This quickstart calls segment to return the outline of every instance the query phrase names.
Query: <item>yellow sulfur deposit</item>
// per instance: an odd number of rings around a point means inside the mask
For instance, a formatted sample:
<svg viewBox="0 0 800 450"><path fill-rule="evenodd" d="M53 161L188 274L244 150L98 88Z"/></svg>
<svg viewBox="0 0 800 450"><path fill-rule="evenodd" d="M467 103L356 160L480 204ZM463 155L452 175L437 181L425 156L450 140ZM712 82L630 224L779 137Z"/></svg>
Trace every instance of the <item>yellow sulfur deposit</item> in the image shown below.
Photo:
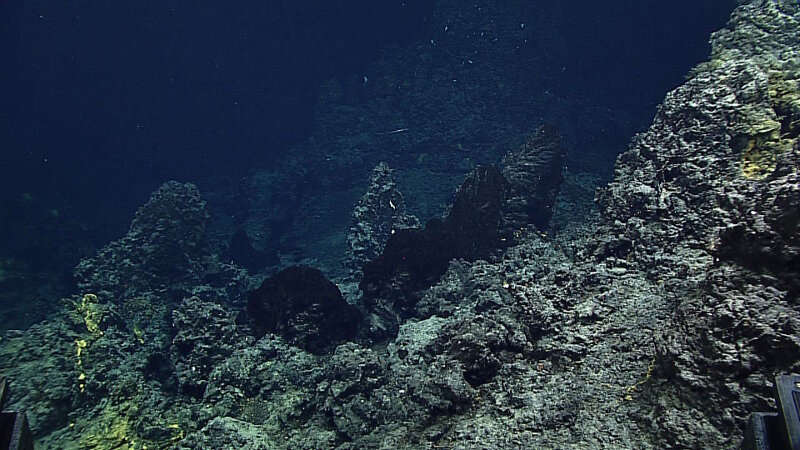
<svg viewBox="0 0 800 450"><path fill-rule="evenodd" d="M741 172L744 177L750 180L760 181L765 179L777 168L777 160L775 155L771 148L763 145L757 145L756 140L749 140L741 157Z"/></svg>

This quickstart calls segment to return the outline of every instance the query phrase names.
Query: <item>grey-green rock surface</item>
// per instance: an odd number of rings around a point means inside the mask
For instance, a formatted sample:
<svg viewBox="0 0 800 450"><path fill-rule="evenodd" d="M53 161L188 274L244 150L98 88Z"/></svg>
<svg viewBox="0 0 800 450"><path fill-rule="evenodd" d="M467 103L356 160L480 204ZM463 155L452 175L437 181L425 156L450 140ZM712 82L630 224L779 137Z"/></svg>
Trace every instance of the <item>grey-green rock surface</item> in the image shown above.
<svg viewBox="0 0 800 450"><path fill-rule="evenodd" d="M689 74L685 83L667 95L649 129L636 137L618 159L613 180L597 194L598 213L580 224L560 215L557 233L546 236L530 228L517 231L513 246L490 258L450 261L443 276L417 293L389 340L353 339L324 354L314 355L271 333L259 336L235 316L243 309L242 295L253 284L240 268L219 262L206 242L204 205L194 186L166 183L137 214L129 234L79 265L80 292L65 301L63 310L26 331L7 334L0 342L0 371L16 379L11 407L28 409L41 448L172 448L317 449L410 448L673 449L738 448L748 413L771 409L771 384L774 374L800 371L800 151L798 147L800 4L788 1L753 1L738 6L727 28L712 35L712 57ZM561 200L562 211L578 210L577 204ZM465 120L478 121L477 112L469 108ZM458 129L446 139L457 142Z"/></svg>
<svg viewBox="0 0 800 450"><path fill-rule="evenodd" d="M345 264L353 281L359 282L363 275L362 267L364 263L375 259L381 254L390 236L399 230L409 228L416 228L420 226L420 220L408 211L404 197L397 187L391 168L386 163L380 162L373 170L370 176L369 185L366 192L359 200L352 214L352 224L347 238L348 246L348 251Z"/></svg>

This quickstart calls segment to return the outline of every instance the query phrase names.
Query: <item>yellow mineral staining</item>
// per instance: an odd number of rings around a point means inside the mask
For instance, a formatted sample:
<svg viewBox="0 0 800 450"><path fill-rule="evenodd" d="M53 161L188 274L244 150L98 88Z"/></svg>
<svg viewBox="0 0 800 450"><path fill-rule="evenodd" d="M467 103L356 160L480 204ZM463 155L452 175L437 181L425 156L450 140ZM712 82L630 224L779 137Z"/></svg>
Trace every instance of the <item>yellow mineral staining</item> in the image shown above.
<svg viewBox="0 0 800 450"><path fill-rule="evenodd" d="M78 339L75 341L76 345L76 365L79 373L78 380L78 385L80 393L84 393L86 385L86 375L84 371L83 358L85 351L89 345L87 341L83 339Z"/></svg>
<svg viewBox="0 0 800 450"><path fill-rule="evenodd" d="M170 439L170 443L175 443L185 438L185 431L181 428L179 424L174 423L167 425L167 428L173 430L173 434Z"/></svg>
<svg viewBox="0 0 800 450"><path fill-rule="evenodd" d="M101 416L87 427L87 432L81 439L79 443L81 448L98 450L109 449L132 450L136 448L136 444L131 432L128 415L124 408L118 408L110 404L103 411Z"/></svg>
<svg viewBox="0 0 800 450"><path fill-rule="evenodd" d="M800 132L800 82L782 71L772 71L769 76L768 89L772 110L749 110L742 120L746 125L743 131L748 138L743 141L741 159L741 175L749 180L758 181L766 180L777 168L782 155L796 144Z"/></svg>
<svg viewBox="0 0 800 450"><path fill-rule="evenodd" d="M77 352L77 356L79 364L80 366L81 361L81 357L84 352L84 348L85 350L88 346L88 342L86 340L82 339L78 339L76 340Z"/></svg>
<svg viewBox="0 0 800 450"><path fill-rule="evenodd" d="M759 181L766 179L769 175L773 173L777 166L777 159L772 146L758 145L756 138L748 141L741 157L741 172L744 177L750 180Z"/></svg>
<svg viewBox="0 0 800 450"><path fill-rule="evenodd" d="M84 324L89 335L86 339L75 339L76 351L76 368L79 375L77 380L80 393L84 393L86 389L87 378L85 364L87 352L90 346L105 333L100 329L100 324L103 318L104 312L99 302L98 297L94 294L88 293L83 296L80 301L73 302L78 318L76 319Z"/></svg>
<svg viewBox="0 0 800 450"><path fill-rule="evenodd" d="M637 392L641 386L651 379L653 371L654 371L657 358L653 357L648 366L645 376L640 380L632 385L628 386L625 391L625 394L623 398L626 401L633 401L633 393Z"/></svg>
<svg viewBox="0 0 800 450"><path fill-rule="evenodd" d="M133 332L137 342L142 345L145 343L144 340L144 330L138 325L134 325L133 330Z"/></svg>
<svg viewBox="0 0 800 450"><path fill-rule="evenodd" d="M88 331L95 338L102 336L104 332L99 328L103 317L103 311L100 307L98 297L94 294L88 293L83 296L80 302L76 305L78 313L81 315Z"/></svg>
<svg viewBox="0 0 800 450"><path fill-rule="evenodd" d="M788 72L776 71L771 71L769 77L769 91L770 101L781 124L781 131L782 137L788 138L797 137L800 132L800 80L790 77Z"/></svg>
<svg viewBox="0 0 800 450"><path fill-rule="evenodd" d="M138 436L133 426L133 420L139 413L135 400L128 400L117 403L110 402L96 415L92 417L81 417L72 428L81 430L81 437L78 443L78 448L97 450L141 450L174 448L175 444L185 437L185 433L177 423L163 426L172 433L156 443Z"/></svg>
<svg viewBox="0 0 800 450"><path fill-rule="evenodd" d="M85 383L86 377L85 373L80 373L78 379L78 384L80 392L80 393L84 393L85 391Z"/></svg>
<svg viewBox="0 0 800 450"><path fill-rule="evenodd" d="M138 403L141 399L135 398L130 399L110 401L92 414L79 417L76 421L69 424L69 428L81 438L76 439L77 448L89 450L138 450L174 448L177 442L185 438L187 433L176 421L172 420L159 426L164 430L163 435L156 441L149 440L139 436L134 428L134 421L140 414Z"/></svg>

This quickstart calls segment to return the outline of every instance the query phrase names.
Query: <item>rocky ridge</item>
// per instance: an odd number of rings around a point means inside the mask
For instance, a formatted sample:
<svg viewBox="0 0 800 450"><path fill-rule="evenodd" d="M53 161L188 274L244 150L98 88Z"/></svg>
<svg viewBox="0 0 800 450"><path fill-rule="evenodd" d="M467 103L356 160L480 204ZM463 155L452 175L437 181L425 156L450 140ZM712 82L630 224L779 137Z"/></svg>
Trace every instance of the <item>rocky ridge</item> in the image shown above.
<svg viewBox="0 0 800 450"><path fill-rule="evenodd" d="M331 426L344 438L338 448L573 448L737 448L748 412L769 408L770 376L777 372L797 370L797 283L796 274L797 151L794 112L792 61L766 67L762 61L776 61L760 51L784 56L797 42L798 7L792 2L753 2L738 7L727 30L715 34L712 62L700 66L681 87L668 94L650 129L634 139L629 150L619 157L614 181L597 195L602 215L580 233L571 232L544 241L537 233L524 233L499 261L452 261L448 270L415 304L414 318L404 322L384 353L355 344L342 345L329 362L336 367L347 367L321 388L326 413L302 421L316 437ZM205 429L195 436L217 443L226 442L224 436ZM292 434L292 446L311 449L311 439ZM783 263L752 266L753 262L774 257Z"/></svg>
<svg viewBox="0 0 800 450"><path fill-rule="evenodd" d="M777 372L800 371L798 291L799 178L797 61L793 50L800 46L800 7L794 2L756 1L739 6L726 29L714 34L712 61L697 68L685 84L668 94L649 130L636 137L617 162L615 179L597 195L601 215L578 230L544 238L534 230L521 230L513 246L493 260L451 261L440 279L424 291L387 345L348 341L326 356L312 355L269 333L256 340L246 325L236 324L228 313L240 309L246 280L239 268L217 262L204 243L202 205L193 186L169 183L139 212L130 233L81 266L87 292L68 300L63 312L23 333L8 335L0 344L0 369L17 379L13 406L29 409L42 448L111 448L147 446L173 448L496 448L737 448L748 412L769 409L770 379ZM159 269L164 253L182 269L165 279ZM142 256L131 269L126 255Z"/></svg>

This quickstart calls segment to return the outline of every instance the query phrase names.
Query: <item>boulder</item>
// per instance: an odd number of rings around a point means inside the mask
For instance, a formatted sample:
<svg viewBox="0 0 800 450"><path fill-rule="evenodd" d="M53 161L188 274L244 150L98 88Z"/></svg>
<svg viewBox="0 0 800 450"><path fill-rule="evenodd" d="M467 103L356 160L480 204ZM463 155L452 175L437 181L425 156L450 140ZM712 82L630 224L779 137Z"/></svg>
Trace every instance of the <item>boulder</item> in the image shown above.
<svg viewBox="0 0 800 450"><path fill-rule="evenodd" d="M248 293L247 318L258 335L273 333L281 336L289 342L312 353L319 354L325 353L338 343L353 338L356 333L361 316L358 310L345 302L338 287L326 278L318 269L302 266L293 266L279 272L272 277L265 280L258 289Z"/></svg>

